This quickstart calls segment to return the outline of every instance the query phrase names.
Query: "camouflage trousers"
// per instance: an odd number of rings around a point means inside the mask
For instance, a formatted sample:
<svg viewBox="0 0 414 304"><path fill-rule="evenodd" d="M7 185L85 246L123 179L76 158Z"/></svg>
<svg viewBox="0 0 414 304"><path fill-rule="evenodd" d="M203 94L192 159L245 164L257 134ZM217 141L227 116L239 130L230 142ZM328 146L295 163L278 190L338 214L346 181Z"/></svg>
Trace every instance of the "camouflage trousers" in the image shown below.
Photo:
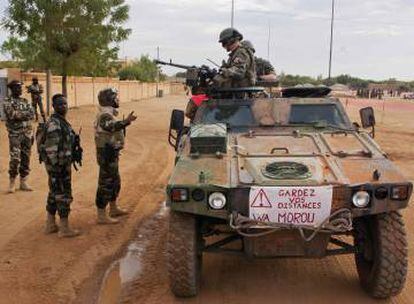
<svg viewBox="0 0 414 304"><path fill-rule="evenodd" d="M108 160L103 150L98 148L97 155L98 162L99 168L99 176L97 192L96 197L96 206L101 209L103 209L107 206L109 202L116 201L120 191L121 187L121 180L119 172L119 159L118 154L114 157L112 159Z"/></svg>
<svg viewBox="0 0 414 304"><path fill-rule="evenodd" d="M10 157L9 168L9 174L10 178L16 178L20 173L20 177L23 178L29 175L30 169L30 161L32 141L32 135L30 131L29 132L19 132L13 133L9 132L8 136L9 138L9 153Z"/></svg>
<svg viewBox="0 0 414 304"><path fill-rule="evenodd" d="M45 118L45 115L42 103L41 96L34 98L32 98L32 106L34 110L35 116L35 120L38 121L38 107L39 109L40 115Z"/></svg>
<svg viewBox="0 0 414 304"><path fill-rule="evenodd" d="M63 167L54 166L46 165L46 169L48 174L48 179L49 191L47 199L47 204L46 208L47 212L53 215L57 212L60 218L68 218L70 211L70 205L73 200L72 194L71 179L71 165Z"/></svg>

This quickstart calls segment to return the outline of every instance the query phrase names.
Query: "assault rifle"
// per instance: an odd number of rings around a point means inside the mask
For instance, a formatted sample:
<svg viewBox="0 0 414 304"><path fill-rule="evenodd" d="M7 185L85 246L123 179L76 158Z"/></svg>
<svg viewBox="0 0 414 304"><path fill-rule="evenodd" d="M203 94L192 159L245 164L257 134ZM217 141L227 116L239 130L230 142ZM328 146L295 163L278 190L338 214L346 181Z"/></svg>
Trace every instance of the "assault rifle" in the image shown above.
<svg viewBox="0 0 414 304"><path fill-rule="evenodd" d="M78 169L77 164L82 167L83 152L83 148L81 147L80 140L80 136L82 131L82 127L81 127L78 134L75 134L74 145L73 143L72 150L72 159L73 165L76 171L78 171Z"/></svg>
<svg viewBox="0 0 414 304"><path fill-rule="evenodd" d="M154 63L158 64L171 66L182 69L186 70L186 85L192 88L193 93L195 92L206 91L211 85L213 79L218 73L216 69L212 69L206 65L202 65L201 67L194 66L189 66L180 64L172 63L172 61L168 62L163 61L159 60L154 60Z"/></svg>

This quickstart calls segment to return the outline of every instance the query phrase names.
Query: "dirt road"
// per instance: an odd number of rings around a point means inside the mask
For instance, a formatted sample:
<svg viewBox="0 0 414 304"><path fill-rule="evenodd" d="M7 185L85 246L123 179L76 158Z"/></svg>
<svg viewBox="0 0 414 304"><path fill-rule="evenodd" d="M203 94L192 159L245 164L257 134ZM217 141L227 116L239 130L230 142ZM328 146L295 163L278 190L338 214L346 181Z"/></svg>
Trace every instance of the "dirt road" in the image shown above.
<svg viewBox="0 0 414 304"><path fill-rule="evenodd" d="M0 303L94 303L98 298L102 279L111 262L124 255L125 244L132 238L125 257L109 271L108 282L102 292L101 303L170 303L375 303L360 290L352 256L332 257L321 260L306 260L294 259L251 261L240 258L211 255L205 255L203 267L203 285L199 297L187 300L176 300L169 291L165 265L166 213L162 205L164 198L164 186L173 162L173 151L167 146L166 137L170 109L184 107L183 97L168 97L161 100L151 100L125 104L123 111L135 110L139 115L139 121L128 130L128 144L121 162L123 185L120 203L132 213L120 226L102 227L94 225L95 215L94 199L97 170L94 158L92 127L94 108L90 107L72 110L69 118L75 127L83 126L83 138L86 151L84 166L79 173L74 173L74 186L75 200L72 214L73 224L84 232L78 239L61 240L56 236L44 236L42 231L45 214L44 207L46 192L46 175L43 168L34 160L31 181L36 191L31 193L4 194L7 178L7 148L4 125L0 126L1 145L0 154ZM385 114L377 113L378 122L377 139L380 144L400 166L410 179L414 181L414 124L410 117L414 111L414 106L403 107L399 110L388 111L388 103ZM405 290L400 296L393 299L388 303L413 303L414 289L414 273L411 266L414 260L410 258L410 270ZM410 208L404 212L409 236L410 255L413 247L412 229L414 222L414 217ZM347 107L352 116L356 116L359 103L354 106L350 100Z"/></svg>
<svg viewBox="0 0 414 304"><path fill-rule="evenodd" d="M73 190L75 198L70 219L74 226L82 230L83 234L79 238L62 240L55 235L47 236L42 233L45 216L45 200L47 193L47 184L46 173L42 165L38 163L35 151L32 151L32 170L29 181L36 191L29 193L18 192L13 195L5 194L8 181L8 151L7 136L4 124L0 124L0 275L0 303L71 303L81 294L87 298L89 294L94 295L99 288L99 281L109 264L128 240L137 223L154 213L164 199L164 186L173 163L173 151L167 144L167 131L171 109L175 106L185 106L184 97L180 97L158 100L147 100L124 105L122 110L126 115L133 109L138 115L138 121L127 130L127 146L121 158L121 174L124 182L119 204L132 213L120 225L109 227L95 226L95 216L94 197L96 192L97 172L93 140L93 122L95 115L95 107L84 107L70 111L69 119L76 130L82 125L82 138L85 151L84 165L78 173L73 173ZM91 303L88 299L83 303Z"/></svg>

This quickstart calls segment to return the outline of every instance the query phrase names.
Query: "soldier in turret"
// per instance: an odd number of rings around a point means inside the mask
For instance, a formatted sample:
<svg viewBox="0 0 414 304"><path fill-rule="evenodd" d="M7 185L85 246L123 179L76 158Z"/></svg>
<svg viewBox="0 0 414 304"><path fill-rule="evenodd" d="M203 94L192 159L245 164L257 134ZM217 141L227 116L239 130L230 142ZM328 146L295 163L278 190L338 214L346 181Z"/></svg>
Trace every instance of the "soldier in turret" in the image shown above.
<svg viewBox="0 0 414 304"><path fill-rule="evenodd" d="M109 88L99 92L98 99L100 107L95 123L95 139L97 155L97 160L99 167L99 176L98 187L96 196L97 216L97 224L115 224L119 222L115 217L127 214L127 212L119 208L117 204L117 200L121 187L121 180L119 172L119 155L124 146L125 137L124 136L125 128L138 118L131 112L125 120L117 120L119 104L118 93L115 89ZM109 203L109 217L106 211L106 208Z"/></svg>
<svg viewBox="0 0 414 304"><path fill-rule="evenodd" d="M31 149L33 142L32 125L34 118L34 112L32 106L26 99L21 97L22 93L22 83L16 80L13 80L7 85L11 92L11 96L7 97L4 101L4 111L6 118L6 126L8 131L10 160L9 167L9 175L10 179L8 193L15 193L15 185L17 176L20 175L20 190L27 191L32 191L32 188L28 185L27 181L30 170L30 163Z"/></svg>
<svg viewBox="0 0 414 304"><path fill-rule="evenodd" d="M256 75L257 81L274 82L278 81L277 80L277 76L274 68L270 62L269 61L259 57L254 56L254 60L255 58L256 70ZM256 51L254 46L249 40L245 40L241 42L243 46L251 50L254 55Z"/></svg>
<svg viewBox="0 0 414 304"><path fill-rule="evenodd" d="M256 75L254 57L253 53L242 45L243 35L237 30L233 28L228 28L220 32L219 41L222 45L229 53L229 57L227 62L223 62L220 72L214 79L215 84L220 87L234 88L254 86L256 79Z"/></svg>

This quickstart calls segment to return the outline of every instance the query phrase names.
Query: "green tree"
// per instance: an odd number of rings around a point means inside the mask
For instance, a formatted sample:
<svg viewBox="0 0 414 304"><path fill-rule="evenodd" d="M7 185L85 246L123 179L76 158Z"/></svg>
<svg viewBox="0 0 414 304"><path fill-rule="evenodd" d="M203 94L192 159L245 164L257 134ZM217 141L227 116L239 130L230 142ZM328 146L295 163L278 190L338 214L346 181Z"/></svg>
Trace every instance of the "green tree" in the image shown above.
<svg viewBox="0 0 414 304"><path fill-rule="evenodd" d="M128 66L122 69L118 73L118 75L121 80L137 80L145 82L153 82L157 80L157 73L160 72L160 80L164 80L166 75L163 75L156 64L150 59L148 55L143 55L139 60L135 60Z"/></svg>
<svg viewBox="0 0 414 304"><path fill-rule="evenodd" d="M73 75L88 74L94 76L103 74L111 68L111 63L116 58L119 50L118 43L126 39L132 30L121 27L128 18L129 7L123 0L9 0L9 5L1 24L11 35L9 39L2 44L2 51L10 53L15 60L19 60L24 68L50 69L62 75L62 88L63 94L67 95L67 75Z"/></svg>

